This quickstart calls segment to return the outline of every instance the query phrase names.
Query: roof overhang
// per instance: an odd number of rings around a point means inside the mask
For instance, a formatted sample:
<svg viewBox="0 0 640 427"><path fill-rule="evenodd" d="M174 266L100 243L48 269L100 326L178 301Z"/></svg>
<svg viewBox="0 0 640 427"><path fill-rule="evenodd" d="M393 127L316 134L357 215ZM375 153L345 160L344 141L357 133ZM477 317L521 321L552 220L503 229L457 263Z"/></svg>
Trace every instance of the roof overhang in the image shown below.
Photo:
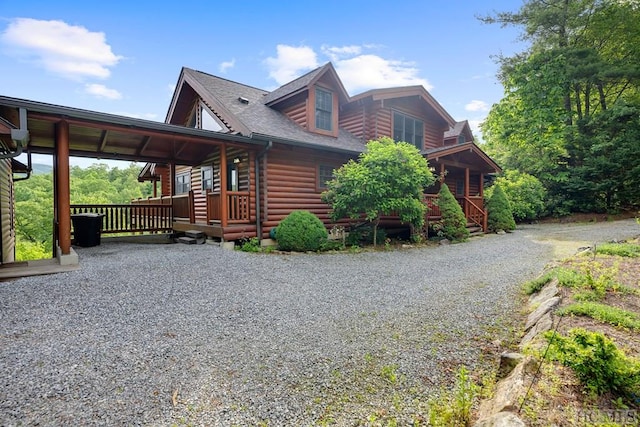
<svg viewBox="0 0 640 427"><path fill-rule="evenodd" d="M53 154L56 146L56 123L67 122L69 126L69 150L71 156L132 161L182 164L187 165L197 164L217 147L224 144L231 146L237 145L247 149L261 149L266 143L241 136L163 123L27 100L0 96L0 117L9 123L17 123L18 109L23 108L27 110L27 126L30 136L28 148L32 153Z"/></svg>
<svg viewBox="0 0 640 427"><path fill-rule="evenodd" d="M428 150L424 152L428 161L464 168L469 168L475 171L488 174L491 173L500 173L501 169L497 163L492 159L477 145L473 142L446 146Z"/></svg>

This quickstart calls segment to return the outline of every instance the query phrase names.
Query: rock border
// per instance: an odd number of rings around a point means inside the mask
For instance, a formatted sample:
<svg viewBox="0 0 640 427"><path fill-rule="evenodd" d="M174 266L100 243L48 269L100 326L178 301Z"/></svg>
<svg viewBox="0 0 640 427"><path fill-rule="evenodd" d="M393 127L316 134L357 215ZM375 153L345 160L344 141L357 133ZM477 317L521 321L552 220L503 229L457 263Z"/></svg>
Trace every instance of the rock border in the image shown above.
<svg viewBox="0 0 640 427"><path fill-rule="evenodd" d="M473 427L522 427L527 426L518 415L520 402L526 397L529 383L526 379L537 371L537 363L533 357L518 353L503 353L500 358L500 364L498 372L499 381L496 386L496 391L492 399L482 402L479 411L479 418ZM553 327L554 321L553 312L562 300L561 292L558 286L558 280L554 278L538 292L530 296L528 302L528 309L529 313L524 330L525 334L519 345L520 352L533 343L536 338Z"/></svg>

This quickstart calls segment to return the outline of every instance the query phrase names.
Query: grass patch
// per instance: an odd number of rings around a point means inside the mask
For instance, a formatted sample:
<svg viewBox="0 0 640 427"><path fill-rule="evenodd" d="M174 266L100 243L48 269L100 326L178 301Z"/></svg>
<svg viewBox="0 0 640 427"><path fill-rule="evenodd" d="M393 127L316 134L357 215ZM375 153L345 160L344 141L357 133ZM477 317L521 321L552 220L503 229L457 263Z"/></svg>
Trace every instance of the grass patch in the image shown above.
<svg viewBox="0 0 640 427"><path fill-rule="evenodd" d="M584 301L571 304L557 311L559 315L563 315L572 314L570 315L587 316L602 322L636 331L640 330L640 317L635 313L601 303L590 301Z"/></svg>
<svg viewBox="0 0 640 427"><path fill-rule="evenodd" d="M524 286L524 291L527 295L531 295L539 291L552 280L556 275L555 270L551 270L537 278L525 283Z"/></svg>
<svg viewBox="0 0 640 427"><path fill-rule="evenodd" d="M601 254L624 257L640 257L640 245L629 243L606 243L600 245L596 247L596 253Z"/></svg>

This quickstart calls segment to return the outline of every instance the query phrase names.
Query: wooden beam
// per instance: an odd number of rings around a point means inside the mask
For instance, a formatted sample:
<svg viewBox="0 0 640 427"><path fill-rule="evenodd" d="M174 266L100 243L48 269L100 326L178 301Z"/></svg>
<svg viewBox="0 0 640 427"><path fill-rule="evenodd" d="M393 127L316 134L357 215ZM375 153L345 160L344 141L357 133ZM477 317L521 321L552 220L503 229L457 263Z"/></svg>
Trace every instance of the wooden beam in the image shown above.
<svg viewBox="0 0 640 427"><path fill-rule="evenodd" d="M100 142L98 149L99 154L100 153L103 152L107 144L109 132L109 130L103 130L101 135Z"/></svg>
<svg viewBox="0 0 640 427"><path fill-rule="evenodd" d="M57 208L58 230L58 242L62 255L70 255L71 241L70 198L69 158L69 124L64 121L59 121L56 126L56 168Z"/></svg>
<svg viewBox="0 0 640 427"><path fill-rule="evenodd" d="M223 144L221 148L220 155L220 181L221 203L221 225L223 229L223 232L228 223L228 211L227 188L227 154L226 145Z"/></svg>
<svg viewBox="0 0 640 427"><path fill-rule="evenodd" d="M468 198L470 194L469 192L470 180L470 170L469 168L465 168L465 175L464 192L464 196Z"/></svg>
<svg viewBox="0 0 640 427"><path fill-rule="evenodd" d="M138 156L142 154L145 151L149 144L152 138L151 136L145 136L143 139L141 146L136 150L136 155Z"/></svg>

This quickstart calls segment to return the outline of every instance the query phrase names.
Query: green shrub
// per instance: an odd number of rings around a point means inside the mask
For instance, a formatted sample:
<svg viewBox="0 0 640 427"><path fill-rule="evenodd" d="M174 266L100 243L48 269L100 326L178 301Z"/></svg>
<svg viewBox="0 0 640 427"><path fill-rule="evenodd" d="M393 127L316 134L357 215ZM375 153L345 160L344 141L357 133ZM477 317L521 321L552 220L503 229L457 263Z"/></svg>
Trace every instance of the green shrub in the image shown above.
<svg viewBox="0 0 640 427"><path fill-rule="evenodd" d="M245 239L240 242L239 250L245 252L261 252L261 248L260 241L257 237L254 237L249 239Z"/></svg>
<svg viewBox="0 0 640 427"><path fill-rule="evenodd" d="M545 333L545 337L551 344L549 356L553 359L558 361L571 368L582 383L586 386L589 391L598 395L608 392L612 392L618 395L626 395L639 392L640 383L640 362L627 356L609 339L600 332L591 332L580 328L569 331L568 337L555 335L550 331Z"/></svg>
<svg viewBox="0 0 640 427"><path fill-rule="evenodd" d="M488 219L488 230L495 232L501 230L507 231L514 230L516 226L509 201L499 184L493 186L493 192L487 203Z"/></svg>
<svg viewBox="0 0 640 427"><path fill-rule="evenodd" d="M324 225L320 219L312 213L308 211L300 210L302 211L294 211L281 221L277 228L276 236L279 250L304 252L309 251L318 251L327 240L328 233Z"/></svg>
<svg viewBox="0 0 640 427"><path fill-rule="evenodd" d="M628 243L607 243L596 246L596 251L598 254L602 254L625 257L640 257L640 245L636 244Z"/></svg>
<svg viewBox="0 0 640 427"><path fill-rule="evenodd" d="M545 201L547 194L546 190L541 182L535 177L526 173L515 170L507 170L504 175L496 179L495 183L501 187L509 201L515 221L531 221L539 217L544 214L546 206ZM491 198L493 192L494 186L487 188L485 194L487 200Z"/></svg>
<svg viewBox="0 0 640 427"><path fill-rule="evenodd" d="M456 382L453 391L445 391L436 399L429 400L429 425L439 427L465 427L471 425L471 409L478 393L479 387L472 380L469 375L469 371L463 366L456 372Z"/></svg>
<svg viewBox="0 0 640 427"><path fill-rule="evenodd" d="M637 331L640 331L640 317L635 313L612 306L592 301L584 301L571 304L559 310L558 314L563 315L570 314L582 316L587 316L599 321L613 325Z"/></svg>
<svg viewBox="0 0 640 427"><path fill-rule="evenodd" d="M535 293L540 291L543 287L553 280L554 277L556 277L556 272L552 270L547 272L543 275L524 284L524 291L527 295L531 295Z"/></svg>
<svg viewBox="0 0 640 427"><path fill-rule="evenodd" d="M441 213L441 220L436 223L433 227L439 237L457 241L464 240L469 237L469 231L466 227L467 221L460 205L450 191L447 185L442 183L437 202Z"/></svg>

